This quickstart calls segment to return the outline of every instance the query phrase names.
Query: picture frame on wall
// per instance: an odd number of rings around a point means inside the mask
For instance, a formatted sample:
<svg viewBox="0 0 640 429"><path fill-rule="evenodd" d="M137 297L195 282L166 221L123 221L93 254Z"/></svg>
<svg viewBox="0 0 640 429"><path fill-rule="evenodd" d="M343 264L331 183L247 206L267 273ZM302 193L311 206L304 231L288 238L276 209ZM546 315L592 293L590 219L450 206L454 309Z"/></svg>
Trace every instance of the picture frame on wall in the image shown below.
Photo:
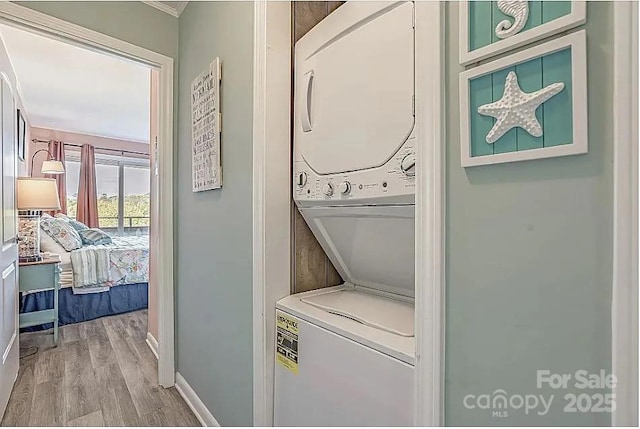
<svg viewBox="0 0 640 429"><path fill-rule="evenodd" d="M544 43L461 73L459 78L460 98L460 123L461 165L466 167L588 153L586 31L581 31Z"/></svg>
<svg viewBox="0 0 640 429"><path fill-rule="evenodd" d="M26 151L26 123L24 118L20 109L17 109L17 154L20 161L25 161Z"/></svg>
<svg viewBox="0 0 640 429"><path fill-rule="evenodd" d="M562 32L580 25L586 23L586 1L523 1L517 0L485 1L472 1L466 0L459 3L459 26L460 30L459 53L460 64L467 65L507 51Z"/></svg>

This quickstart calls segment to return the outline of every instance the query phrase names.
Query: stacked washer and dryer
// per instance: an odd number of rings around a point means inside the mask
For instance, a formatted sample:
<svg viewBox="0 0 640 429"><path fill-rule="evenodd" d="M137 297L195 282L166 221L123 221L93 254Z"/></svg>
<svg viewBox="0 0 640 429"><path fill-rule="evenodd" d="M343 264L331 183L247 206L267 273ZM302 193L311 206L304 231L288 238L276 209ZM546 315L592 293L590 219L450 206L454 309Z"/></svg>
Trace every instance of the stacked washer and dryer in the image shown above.
<svg viewBox="0 0 640 429"><path fill-rule="evenodd" d="M412 2L348 2L327 17L296 43L295 50L295 78L293 195L300 212L345 282L341 285L289 296L277 302L277 316L295 323L295 334L278 335L278 348L290 350L296 366L276 364L275 379L274 422L276 426L412 426L414 419L414 363L415 359L414 314L415 277L414 260L415 129L414 106L414 6Z"/></svg>

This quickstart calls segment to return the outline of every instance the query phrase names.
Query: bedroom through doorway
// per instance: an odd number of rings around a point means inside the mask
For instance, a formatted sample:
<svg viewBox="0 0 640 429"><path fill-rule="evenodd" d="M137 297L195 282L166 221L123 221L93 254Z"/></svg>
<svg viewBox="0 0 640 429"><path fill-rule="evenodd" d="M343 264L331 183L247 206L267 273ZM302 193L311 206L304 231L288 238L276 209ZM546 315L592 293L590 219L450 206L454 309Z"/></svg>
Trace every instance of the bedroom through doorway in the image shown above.
<svg viewBox="0 0 640 429"><path fill-rule="evenodd" d="M35 179L49 178L55 185L59 206L42 212L37 229L43 261L24 260L20 265L20 371L2 424L45 425L45 421L33 422L27 421L13 395L22 391L21 382L35 382L34 396L38 391L38 385L70 377L78 388L63 392L64 419L50 423L66 425L89 414L85 403L93 398L87 393L105 371L128 387L137 420L106 422L130 425L158 408L148 409L149 397L158 385L157 357L158 319L157 252L158 240L158 167L158 71L144 65L87 49L7 25L0 25L0 59L15 73L18 141L18 187ZM23 323L24 315L41 313L55 308L59 327L49 323ZM60 268L41 288L27 283L43 273L49 265ZM29 381L28 374L41 373L43 365L52 374ZM101 407L99 398L93 397L95 403L88 408ZM34 227L21 219L19 228ZM143 392L129 387L145 385ZM57 282L60 288L49 287L51 282ZM145 366L149 370L137 371L138 366ZM86 362L79 366L77 360L86 358Z"/></svg>

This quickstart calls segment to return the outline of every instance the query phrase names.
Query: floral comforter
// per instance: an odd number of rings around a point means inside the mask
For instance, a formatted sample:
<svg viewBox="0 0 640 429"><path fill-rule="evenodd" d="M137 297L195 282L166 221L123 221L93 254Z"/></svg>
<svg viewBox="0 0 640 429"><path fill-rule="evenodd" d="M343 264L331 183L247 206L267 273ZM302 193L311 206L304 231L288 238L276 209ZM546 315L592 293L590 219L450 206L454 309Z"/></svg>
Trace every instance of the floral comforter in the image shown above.
<svg viewBox="0 0 640 429"><path fill-rule="evenodd" d="M113 237L113 244L105 245L85 246L71 252L71 259L73 271L73 283L74 291L80 288L82 293L103 291L110 286L139 283L145 283L149 281L149 236L127 236L125 237Z"/></svg>

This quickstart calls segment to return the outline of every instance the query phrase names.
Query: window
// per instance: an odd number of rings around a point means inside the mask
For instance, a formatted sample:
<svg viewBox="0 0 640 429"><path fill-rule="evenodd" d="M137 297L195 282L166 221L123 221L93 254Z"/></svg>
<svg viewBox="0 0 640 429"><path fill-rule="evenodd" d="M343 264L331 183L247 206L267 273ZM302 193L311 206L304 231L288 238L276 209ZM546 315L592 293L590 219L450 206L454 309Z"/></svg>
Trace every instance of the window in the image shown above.
<svg viewBox="0 0 640 429"><path fill-rule="evenodd" d="M150 217L150 177L149 160L142 159L96 154L96 179L99 227L110 234L128 235L143 234L148 234ZM77 198L79 186L80 160L78 152L68 152L66 157L67 177L67 211L69 216L76 217Z"/></svg>
<svg viewBox="0 0 640 429"><path fill-rule="evenodd" d="M130 230L134 231L141 227L148 231L150 218L150 172L149 167L133 166L129 166L125 165L123 169L124 175L124 227L125 231Z"/></svg>
<svg viewBox="0 0 640 429"><path fill-rule="evenodd" d="M67 158L65 161L65 171L67 202L67 215L75 219L77 212L77 200L79 185L80 162L71 160L67 154Z"/></svg>
<svg viewBox="0 0 640 429"><path fill-rule="evenodd" d="M119 229L119 208L120 204L119 191L119 177L120 169L118 163L100 163L96 156L96 188L99 226L102 230L122 233Z"/></svg>

